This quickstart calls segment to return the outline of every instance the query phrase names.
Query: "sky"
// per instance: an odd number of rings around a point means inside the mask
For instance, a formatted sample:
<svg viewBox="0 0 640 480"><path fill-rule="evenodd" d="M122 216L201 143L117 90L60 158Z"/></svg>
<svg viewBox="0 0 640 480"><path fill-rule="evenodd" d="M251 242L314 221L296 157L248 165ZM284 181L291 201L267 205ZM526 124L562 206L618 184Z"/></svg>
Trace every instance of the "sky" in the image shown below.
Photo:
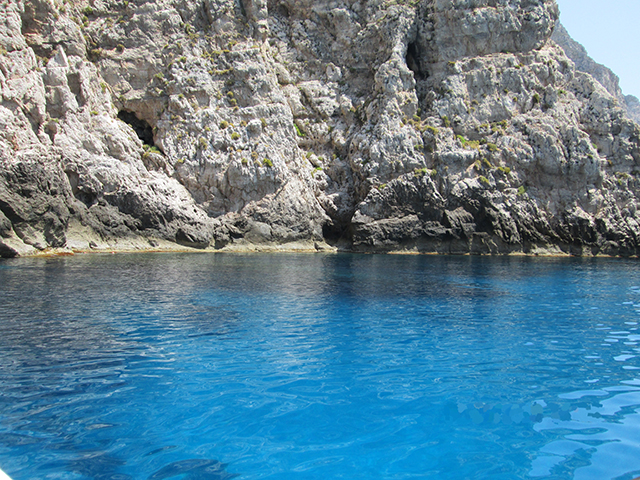
<svg viewBox="0 0 640 480"><path fill-rule="evenodd" d="M560 19L572 38L584 46L591 57L596 61L608 67L620 77L620 85L625 96L630 94L640 98L640 0L557 0L561 12Z"/></svg>

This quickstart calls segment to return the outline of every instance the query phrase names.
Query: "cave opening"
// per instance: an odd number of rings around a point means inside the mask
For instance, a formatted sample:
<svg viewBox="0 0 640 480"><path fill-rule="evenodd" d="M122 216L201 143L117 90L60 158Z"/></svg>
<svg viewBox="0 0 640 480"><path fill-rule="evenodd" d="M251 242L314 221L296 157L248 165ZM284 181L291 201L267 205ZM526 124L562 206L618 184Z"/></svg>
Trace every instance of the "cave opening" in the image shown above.
<svg viewBox="0 0 640 480"><path fill-rule="evenodd" d="M278 10L277 10L280 15L285 18L289 18L290 14L289 10L286 5L281 4L278 6Z"/></svg>
<svg viewBox="0 0 640 480"><path fill-rule="evenodd" d="M149 123L142 119L138 118L136 114L133 112L125 110L121 110L118 114L118 118L132 127L136 133L138 137L143 143L152 147L155 146L154 142L153 129Z"/></svg>
<svg viewBox="0 0 640 480"><path fill-rule="evenodd" d="M335 219L324 224L322 228L323 236L324 240L330 245L335 246L342 243L351 243L352 241L353 229L349 221L340 221Z"/></svg>
<svg viewBox="0 0 640 480"><path fill-rule="evenodd" d="M413 42L408 45L405 60L407 65L410 70L414 72L416 79L425 77L420 64L420 58L417 46L415 42Z"/></svg>

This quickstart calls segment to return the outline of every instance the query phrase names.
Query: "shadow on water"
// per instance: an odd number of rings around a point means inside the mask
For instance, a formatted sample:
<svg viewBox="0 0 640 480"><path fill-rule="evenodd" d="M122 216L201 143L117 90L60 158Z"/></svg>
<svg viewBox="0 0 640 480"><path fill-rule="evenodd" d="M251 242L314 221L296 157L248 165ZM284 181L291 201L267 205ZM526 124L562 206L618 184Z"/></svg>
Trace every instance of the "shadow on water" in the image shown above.
<svg viewBox="0 0 640 480"><path fill-rule="evenodd" d="M129 475L121 473L118 470L125 465L124 461L101 451L89 451L83 453L80 457L71 461L57 461L43 465L43 469L48 469L54 471L60 471L73 472L90 479L95 480L131 480L134 478Z"/></svg>
<svg viewBox="0 0 640 480"><path fill-rule="evenodd" d="M225 470L227 465L216 460L200 459L190 459L171 463L163 467L148 478L148 480L157 480L168 479L176 477L186 480L222 480L234 478L239 474L230 473Z"/></svg>

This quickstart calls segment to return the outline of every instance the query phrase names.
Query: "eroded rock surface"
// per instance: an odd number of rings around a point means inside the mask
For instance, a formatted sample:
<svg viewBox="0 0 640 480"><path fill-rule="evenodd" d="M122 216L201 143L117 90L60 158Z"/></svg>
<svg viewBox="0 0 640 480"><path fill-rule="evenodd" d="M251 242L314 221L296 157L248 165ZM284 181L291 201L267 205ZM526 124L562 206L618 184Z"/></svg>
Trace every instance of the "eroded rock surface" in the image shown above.
<svg viewBox="0 0 640 480"><path fill-rule="evenodd" d="M287 245L322 249L328 244L356 251L400 250L451 253L550 253L638 255L639 216L637 212L640 151L640 130L601 83L580 71L551 38L559 11L554 0L426 0L406 2L383 0L205 0L109 1L5 0L0 23L0 256L27 254L50 247L90 249L156 246L164 240L188 247L237 249Z"/></svg>
<svg viewBox="0 0 640 480"><path fill-rule="evenodd" d="M585 48L579 43L573 40L562 24L558 23L552 36L552 40L556 42L563 49L567 55L575 64L576 69L582 72L587 73L594 77L597 81L603 85L608 92L618 100L620 106L626 110L629 117L637 123L640 122L640 102L634 95L624 95L619 84L619 77L607 67L598 63L590 57Z"/></svg>

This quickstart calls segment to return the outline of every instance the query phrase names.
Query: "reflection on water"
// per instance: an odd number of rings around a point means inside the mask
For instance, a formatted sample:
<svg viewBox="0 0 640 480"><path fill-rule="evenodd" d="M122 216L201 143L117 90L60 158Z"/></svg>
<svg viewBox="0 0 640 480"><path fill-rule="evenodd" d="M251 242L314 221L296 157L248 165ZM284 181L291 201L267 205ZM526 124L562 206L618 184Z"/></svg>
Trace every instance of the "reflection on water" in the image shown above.
<svg viewBox="0 0 640 480"><path fill-rule="evenodd" d="M167 478L324 479L328 478L397 479L583 479L628 480L640 474L639 425L640 400L638 311L640 275L636 262L599 259L548 259L351 255L170 255L93 256L56 259L20 259L0 263L0 467L18 480L35 478L94 479Z"/></svg>
<svg viewBox="0 0 640 480"><path fill-rule="evenodd" d="M569 402L568 414L563 417L547 417L534 427L538 432L559 435L561 439L553 441L544 446L533 461L530 477L545 477L557 471L572 472L574 480L598 480L604 478L630 478L640 473L640 378L622 381L615 386L576 391L560 394L559 399ZM598 366L604 366L607 355L619 364L622 370L631 371L640 370L635 361L640 351L637 347L640 335L636 333L638 322L631 320L623 323L628 330L615 331L605 324L597 324L596 330L606 335L597 352L584 356ZM592 378L584 382L595 387L599 383L607 384L611 375L603 375L602 378ZM605 352L616 344L624 344L623 350L616 350L612 353ZM639 306L628 300L623 306L636 308L636 313L640 313ZM636 286L631 289L634 294L640 293Z"/></svg>
<svg viewBox="0 0 640 480"><path fill-rule="evenodd" d="M563 397L581 401L573 404L570 410L570 418L544 418L541 423L534 427L538 432L559 433L565 439L552 441L540 449L540 454L534 459L530 476L535 477L545 477L555 470L566 471L568 460L582 457L583 461L575 470L574 479L579 480L593 480L605 478L622 478L626 473L628 478L633 477L629 472L640 473L639 463L640 455L640 387L620 386L594 391L574 392ZM640 386L640 380L628 382Z"/></svg>

